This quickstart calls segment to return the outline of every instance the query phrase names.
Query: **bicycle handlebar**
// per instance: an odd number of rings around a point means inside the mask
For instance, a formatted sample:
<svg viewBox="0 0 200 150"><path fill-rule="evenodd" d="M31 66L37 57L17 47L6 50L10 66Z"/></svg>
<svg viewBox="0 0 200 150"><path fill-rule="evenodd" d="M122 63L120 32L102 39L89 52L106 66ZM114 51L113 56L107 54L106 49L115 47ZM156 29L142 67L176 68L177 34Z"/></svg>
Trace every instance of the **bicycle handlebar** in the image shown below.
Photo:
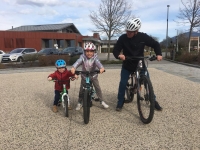
<svg viewBox="0 0 200 150"><path fill-rule="evenodd" d="M97 70L93 71L75 71L75 74L79 75L80 74L84 74L88 75L94 73L98 73L96 74L100 73L100 70ZM105 70L104 71L105 73Z"/></svg>
<svg viewBox="0 0 200 150"><path fill-rule="evenodd" d="M147 59L151 61L153 61L157 59L157 58L154 54L152 57L146 56L142 57L144 56L126 56L125 59L128 60L134 60Z"/></svg>

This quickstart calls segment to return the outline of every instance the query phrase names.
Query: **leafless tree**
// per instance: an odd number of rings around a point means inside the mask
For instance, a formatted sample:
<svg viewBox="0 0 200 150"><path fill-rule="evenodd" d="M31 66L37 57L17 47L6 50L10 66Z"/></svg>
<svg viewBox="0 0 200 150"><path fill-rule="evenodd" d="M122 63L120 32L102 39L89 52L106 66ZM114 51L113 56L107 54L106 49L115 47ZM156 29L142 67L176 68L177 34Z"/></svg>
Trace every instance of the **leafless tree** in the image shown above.
<svg viewBox="0 0 200 150"><path fill-rule="evenodd" d="M179 9L181 10L180 11L178 17L178 18L182 21L178 23L189 24L190 24L189 33L188 45L190 44L190 40L191 34L194 29L194 28L198 28L200 25L200 0L187 0L186 2L182 2L184 1L182 0L181 1L184 7ZM190 48L188 50L190 53Z"/></svg>
<svg viewBox="0 0 200 150"><path fill-rule="evenodd" d="M98 11L91 11L90 16L92 23L94 24L96 28L95 32L104 33L108 38L108 58L106 59L110 60L110 42L111 38L119 34L124 30L124 26L127 20L130 18L131 14L131 4L128 3L127 0L101 0L101 2L99 6Z"/></svg>

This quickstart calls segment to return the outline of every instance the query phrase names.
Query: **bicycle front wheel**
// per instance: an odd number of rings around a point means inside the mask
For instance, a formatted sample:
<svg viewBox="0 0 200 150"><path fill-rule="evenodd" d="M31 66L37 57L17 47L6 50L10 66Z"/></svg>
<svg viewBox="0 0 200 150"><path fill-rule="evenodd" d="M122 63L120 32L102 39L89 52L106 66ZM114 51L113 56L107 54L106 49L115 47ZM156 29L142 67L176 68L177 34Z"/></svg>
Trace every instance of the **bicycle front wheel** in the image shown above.
<svg viewBox="0 0 200 150"><path fill-rule="evenodd" d="M68 117L69 116L68 109L68 98L65 94L64 99L64 103L65 107L64 108L65 112L65 116Z"/></svg>
<svg viewBox="0 0 200 150"><path fill-rule="evenodd" d="M86 89L84 92L83 107L83 113L84 123L87 124L88 124L90 116L90 104L91 98L90 97L89 90Z"/></svg>
<svg viewBox="0 0 200 150"><path fill-rule="evenodd" d="M141 76L139 80L138 86L137 97L137 104L140 117L142 122L146 124L150 123L152 121L154 113L154 107L155 103L153 87L151 83L151 82L147 76Z"/></svg>

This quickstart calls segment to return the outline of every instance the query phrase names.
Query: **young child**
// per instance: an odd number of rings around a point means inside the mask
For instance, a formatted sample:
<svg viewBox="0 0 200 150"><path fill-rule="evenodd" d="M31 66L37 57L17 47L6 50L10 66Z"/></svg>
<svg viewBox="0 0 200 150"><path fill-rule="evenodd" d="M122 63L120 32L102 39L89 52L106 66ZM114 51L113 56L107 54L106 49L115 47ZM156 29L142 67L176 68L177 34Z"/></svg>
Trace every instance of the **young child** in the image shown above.
<svg viewBox="0 0 200 150"><path fill-rule="evenodd" d="M96 68L100 69L100 73L102 73L104 72L104 68L97 57L97 54L95 52L96 48L94 44L92 43L86 43L84 49L84 54L82 54L78 60L72 65L71 71L74 75L76 68L78 68L81 64L82 66L82 70L85 71L94 71ZM91 76L91 81L96 91L96 93L99 99L101 104L104 108L108 108L109 107L103 100L101 88L100 88L98 79L98 75L97 74L93 76ZM81 82L79 94L79 98L78 103L76 109L76 110L80 110L82 106L83 88L84 83L85 85L85 75L83 74L81 74Z"/></svg>
<svg viewBox="0 0 200 150"><path fill-rule="evenodd" d="M66 84L67 94L68 92L69 87L70 89L70 80L69 78L74 76L77 77L77 74L76 76L72 73L70 72L72 71L68 71L66 67L66 62L64 60L60 59L56 61L55 65L57 69L56 71L48 76L48 79L49 81L53 79L60 80L64 80L62 81L55 81L55 94L53 106L53 111L54 113L58 112L57 106L60 98L60 93L62 92L63 88L63 84ZM70 106L69 107L68 105L69 109L71 109Z"/></svg>

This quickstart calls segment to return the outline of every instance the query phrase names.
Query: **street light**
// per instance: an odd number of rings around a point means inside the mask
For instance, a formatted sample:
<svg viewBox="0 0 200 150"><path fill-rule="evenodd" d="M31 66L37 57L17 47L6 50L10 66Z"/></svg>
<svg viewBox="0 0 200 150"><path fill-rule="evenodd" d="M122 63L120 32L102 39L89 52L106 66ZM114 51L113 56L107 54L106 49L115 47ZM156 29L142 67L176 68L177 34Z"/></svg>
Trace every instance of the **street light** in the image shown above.
<svg viewBox="0 0 200 150"><path fill-rule="evenodd" d="M178 52L178 29L174 29L177 30L177 34L176 43L176 52Z"/></svg>
<svg viewBox="0 0 200 150"><path fill-rule="evenodd" d="M167 24L166 37L167 44L166 45L166 53L165 57L167 57L168 45L168 17L169 9L170 5L167 5Z"/></svg>

